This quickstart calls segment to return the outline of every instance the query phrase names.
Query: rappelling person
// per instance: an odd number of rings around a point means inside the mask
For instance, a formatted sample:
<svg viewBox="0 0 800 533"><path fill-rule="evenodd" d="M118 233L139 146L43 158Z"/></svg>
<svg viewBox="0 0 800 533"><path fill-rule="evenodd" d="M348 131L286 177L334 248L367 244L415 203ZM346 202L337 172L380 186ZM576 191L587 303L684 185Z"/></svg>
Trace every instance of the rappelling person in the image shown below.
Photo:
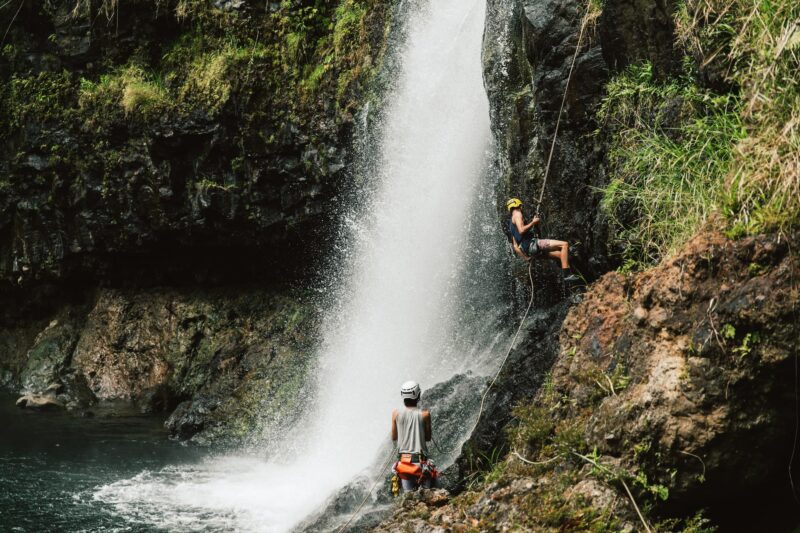
<svg viewBox="0 0 800 533"><path fill-rule="evenodd" d="M560 260L562 275L565 284L570 284L579 281L578 277L571 273L568 256L569 244L565 241L550 239L541 239L534 236L531 230L540 223L540 218L535 215L529 223L525 223L521 207L523 204L519 198L510 198L505 205L510 213L510 217L506 225L506 232L515 252L527 262L537 257L545 257Z"/></svg>
<svg viewBox="0 0 800 533"><path fill-rule="evenodd" d="M432 428L430 412L419 408L418 404L421 393L420 385L414 381L407 381L401 385L401 395L406 409L392 411L392 440L397 443L398 459L393 468L393 472L400 480L400 484L404 492L414 491L420 487L431 488L439 474L434 464L428 457L427 442L432 439Z"/></svg>

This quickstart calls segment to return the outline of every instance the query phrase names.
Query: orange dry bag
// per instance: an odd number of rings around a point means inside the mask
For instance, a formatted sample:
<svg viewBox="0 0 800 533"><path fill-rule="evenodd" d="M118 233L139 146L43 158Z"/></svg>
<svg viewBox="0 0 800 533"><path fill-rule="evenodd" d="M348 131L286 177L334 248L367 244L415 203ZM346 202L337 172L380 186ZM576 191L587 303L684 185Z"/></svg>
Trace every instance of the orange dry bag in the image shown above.
<svg viewBox="0 0 800 533"><path fill-rule="evenodd" d="M420 465L411 463L405 462L400 461L395 464L395 469L398 475L402 479L410 479L419 480L422 475L422 469Z"/></svg>

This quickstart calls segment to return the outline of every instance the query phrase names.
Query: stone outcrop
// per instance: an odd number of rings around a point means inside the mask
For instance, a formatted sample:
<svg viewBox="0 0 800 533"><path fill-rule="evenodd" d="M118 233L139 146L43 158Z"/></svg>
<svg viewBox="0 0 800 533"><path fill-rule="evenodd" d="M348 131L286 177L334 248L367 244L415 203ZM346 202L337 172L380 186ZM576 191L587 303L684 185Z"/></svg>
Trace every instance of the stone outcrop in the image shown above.
<svg viewBox="0 0 800 533"><path fill-rule="evenodd" d="M699 235L671 260L630 280L614 273L604 276L565 320L561 340L561 355L551 374L555 390L574 399L574 410L592 409L587 422L587 443L603 454L621 459L623 467L646 472L650 481L670 488L666 507L682 510L726 504L760 491L777 492L787 487L786 468L790 463L795 427L796 359L800 350L800 322L798 318L800 261L791 251L798 241L777 237L756 237L735 241L715 233ZM614 381L622 389L613 390Z"/></svg>
<svg viewBox="0 0 800 533"><path fill-rule="evenodd" d="M167 423L173 436L205 443L214 440L241 442L256 436L268 438L282 424L290 425L300 410L307 373L314 362L311 356L316 320L310 303L302 303L302 297L258 288L245 287L236 289L101 289L84 305L63 307L36 338L27 355L18 390L26 395L20 400L28 406L37 406L36 398L47 398L69 409L87 407L98 401L126 401L136 403L143 413L170 412L177 407Z"/></svg>
<svg viewBox="0 0 800 533"><path fill-rule="evenodd" d="M27 394L22 396L16 401L16 405L20 408L30 409L43 411L52 410L59 410L64 408L64 405L53 396L51 395L37 395Z"/></svg>

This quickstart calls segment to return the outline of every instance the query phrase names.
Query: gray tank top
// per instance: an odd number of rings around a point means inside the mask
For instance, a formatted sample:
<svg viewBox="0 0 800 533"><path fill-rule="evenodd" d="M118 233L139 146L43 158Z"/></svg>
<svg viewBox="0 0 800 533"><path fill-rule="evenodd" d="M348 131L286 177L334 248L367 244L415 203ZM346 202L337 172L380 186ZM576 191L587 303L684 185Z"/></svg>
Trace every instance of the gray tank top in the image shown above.
<svg viewBox="0 0 800 533"><path fill-rule="evenodd" d="M396 424L398 432L398 453L421 453L427 456L428 452L425 440L424 422L422 412L419 408L405 408L399 412L396 418Z"/></svg>

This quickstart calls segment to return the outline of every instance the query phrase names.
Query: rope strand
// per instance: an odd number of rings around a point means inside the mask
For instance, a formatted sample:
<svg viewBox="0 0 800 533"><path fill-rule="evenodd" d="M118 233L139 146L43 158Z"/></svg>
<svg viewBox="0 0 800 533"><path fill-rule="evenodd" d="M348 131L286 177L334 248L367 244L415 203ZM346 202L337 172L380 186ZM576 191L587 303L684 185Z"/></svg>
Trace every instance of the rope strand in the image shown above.
<svg viewBox="0 0 800 533"><path fill-rule="evenodd" d="M588 2L586 12L583 16L578 40L571 64L567 79L566 84L559 111L551 145L547 161L542 185L539 197L537 202L535 214L538 214L541 206L554 152L557 137L570 83L577 57L580 51L586 26L588 19L587 17L589 6Z"/></svg>

